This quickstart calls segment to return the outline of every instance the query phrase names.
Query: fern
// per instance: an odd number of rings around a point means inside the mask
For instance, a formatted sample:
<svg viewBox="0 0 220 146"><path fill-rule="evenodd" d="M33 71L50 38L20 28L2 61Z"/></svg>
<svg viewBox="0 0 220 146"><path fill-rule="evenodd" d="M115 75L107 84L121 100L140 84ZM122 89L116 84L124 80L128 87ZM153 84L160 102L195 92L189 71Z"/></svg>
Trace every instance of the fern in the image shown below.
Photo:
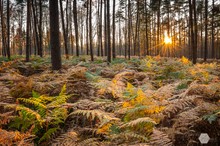
<svg viewBox="0 0 220 146"><path fill-rule="evenodd" d="M211 124L215 121L216 121L220 114L220 110L215 111L214 113L207 115L203 116L203 119L206 120Z"/></svg>
<svg viewBox="0 0 220 146"><path fill-rule="evenodd" d="M154 120L148 117L143 117L145 118L139 118L137 119L124 124L121 126L119 127L122 128L127 128L131 127L131 128L140 126L141 125L147 123L145 124L149 124L156 125L157 124Z"/></svg>
<svg viewBox="0 0 220 146"><path fill-rule="evenodd" d="M67 109L63 106L62 105L66 103L66 100L70 97L66 95L66 85L64 85L59 95L60 96L52 97L41 95L41 96L37 93L33 91L33 97L29 98L30 99L20 98L16 99L19 101L17 106L16 107L16 111L18 112L18 116L15 117L14 122L11 123L11 127L14 127L23 131L29 131L38 136L38 143L40 143L45 140L47 140L55 133L60 129L60 125L64 123L64 122L67 117Z"/></svg>
<svg viewBox="0 0 220 146"><path fill-rule="evenodd" d="M79 143L78 146L83 146L87 145L94 146L99 146L100 144L99 143L99 139L97 138L91 138L84 140Z"/></svg>
<svg viewBox="0 0 220 146"><path fill-rule="evenodd" d="M158 130L154 129L148 144L154 146L173 146L171 139L168 137L168 135Z"/></svg>
<svg viewBox="0 0 220 146"><path fill-rule="evenodd" d="M89 72L86 72L85 75L88 80L93 81L98 81L98 80L100 77L96 75Z"/></svg>
<svg viewBox="0 0 220 146"><path fill-rule="evenodd" d="M64 146L76 145L76 141L78 141L78 136L76 132L72 131L72 128L71 130L67 132L62 134L51 141L50 142L51 145L54 146L62 146L66 145Z"/></svg>
<svg viewBox="0 0 220 146"><path fill-rule="evenodd" d="M135 89L130 85L128 83L128 86L126 90L129 94L127 94L128 98L128 100L123 103L123 107L126 111L125 113L124 121L129 121L137 118L144 117L149 117L153 115L153 114L157 114L163 110L164 108L164 107L157 105L154 101L152 97L147 97L144 92L140 89Z"/></svg>
<svg viewBox="0 0 220 146"><path fill-rule="evenodd" d="M124 117L124 121L130 121L130 120L135 118L138 117L144 117L145 115L145 110L146 112L149 108L149 106L141 105L137 105L136 107L129 109L126 111L126 115Z"/></svg>
<svg viewBox="0 0 220 146"><path fill-rule="evenodd" d="M40 142L50 139L53 134L54 136L54 132L55 133L59 130L61 129L59 128L50 128L46 133L45 132L43 136L42 136L38 142L38 143L42 143Z"/></svg>
<svg viewBox="0 0 220 146"><path fill-rule="evenodd" d="M138 134L134 132L130 132L126 131L127 132L123 132L119 134L115 134L110 136L109 139L112 141L119 141L120 139L120 143L123 142L130 142L128 143L137 141L140 142L148 142L149 140L149 138L145 136Z"/></svg>
<svg viewBox="0 0 220 146"><path fill-rule="evenodd" d="M87 118L87 119L92 121L96 119L97 118L101 123L104 122L113 120L117 120L119 119L109 116L109 114L99 110L77 110L73 112L68 116L75 115L81 115Z"/></svg>
<svg viewBox="0 0 220 146"><path fill-rule="evenodd" d="M18 106L17 105L16 110L21 112L22 114L23 112L32 117L33 116L34 116L36 120L40 123L44 122L43 121L43 120L40 114L33 110L29 108L22 106Z"/></svg>
<svg viewBox="0 0 220 146"><path fill-rule="evenodd" d="M176 100L172 102L174 103L170 103L165 109L164 108L163 115L168 118L172 118L173 116L178 114L181 110L183 110L187 107L193 107L194 105L194 99L197 97L193 96L192 97L184 99Z"/></svg>
<svg viewBox="0 0 220 146"><path fill-rule="evenodd" d="M65 95L64 95L60 95L62 96L54 97L54 99L51 103L47 104L48 109L49 108L51 108L55 107L60 106L65 103L66 103L66 100L70 97Z"/></svg>
<svg viewBox="0 0 220 146"><path fill-rule="evenodd" d="M13 132L5 131L7 130L0 129L0 145L20 145L31 146L33 145L33 141L32 140L33 136L29 133L21 133L17 131Z"/></svg>
<svg viewBox="0 0 220 146"><path fill-rule="evenodd" d="M17 101L22 101L23 103L32 105L39 109L46 109L46 106L38 101L34 100L37 98L32 98L28 99L24 98L18 98Z"/></svg>

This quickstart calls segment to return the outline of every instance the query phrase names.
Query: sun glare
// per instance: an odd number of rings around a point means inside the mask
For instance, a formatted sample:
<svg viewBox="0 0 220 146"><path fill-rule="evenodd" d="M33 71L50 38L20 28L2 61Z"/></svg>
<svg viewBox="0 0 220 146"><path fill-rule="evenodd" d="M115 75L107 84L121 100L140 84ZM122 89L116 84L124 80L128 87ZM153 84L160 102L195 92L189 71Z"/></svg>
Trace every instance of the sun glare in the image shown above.
<svg viewBox="0 0 220 146"><path fill-rule="evenodd" d="M164 43L167 44L171 44L172 43L172 39L168 36L166 32L165 31Z"/></svg>
<svg viewBox="0 0 220 146"><path fill-rule="evenodd" d="M165 44L171 44L172 42L171 38L167 36L166 36L164 40Z"/></svg>

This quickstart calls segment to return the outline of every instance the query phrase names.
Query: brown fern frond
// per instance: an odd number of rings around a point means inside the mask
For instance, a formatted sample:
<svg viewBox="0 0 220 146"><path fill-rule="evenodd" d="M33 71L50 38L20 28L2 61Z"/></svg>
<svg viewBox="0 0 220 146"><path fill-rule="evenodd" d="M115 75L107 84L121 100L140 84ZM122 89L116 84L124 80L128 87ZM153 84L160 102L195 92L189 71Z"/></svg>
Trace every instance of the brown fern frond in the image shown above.
<svg viewBox="0 0 220 146"><path fill-rule="evenodd" d="M99 139L100 138L90 138L85 140L84 140L77 144L77 146L100 146Z"/></svg>
<svg viewBox="0 0 220 146"><path fill-rule="evenodd" d="M112 135L109 137L112 142L118 143L122 143L129 142L129 144L134 143L144 142L148 142L149 140L149 138L145 136L138 134L134 132L122 132L124 133L116 134Z"/></svg>
<svg viewBox="0 0 220 146"><path fill-rule="evenodd" d="M77 115L79 115L77 116L81 115L92 121L96 119L96 118L102 123L106 121L117 120L119 119L114 117L108 113L104 112L100 110L77 110L73 112L68 116Z"/></svg>
<svg viewBox="0 0 220 146"><path fill-rule="evenodd" d="M10 111L2 114L0 114L0 126L6 124L7 124L15 117L13 115L14 111Z"/></svg>
<svg viewBox="0 0 220 146"><path fill-rule="evenodd" d="M63 134L62 134L58 137L55 139L51 141L51 145L54 146L69 146L76 145L77 140L78 142L78 137L77 133L73 131L68 131L70 132L67 132Z"/></svg>
<svg viewBox="0 0 220 146"><path fill-rule="evenodd" d="M27 140L29 138L34 136L32 135L31 135L28 133L23 133L25 134L15 131L17 132L11 132L1 129L0 130L0 145L6 145L4 144L11 145L21 145L23 142L23 145L28 146L33 146L33 143Z"/></svg>
<svg viewBox="0 0 220 146"><path fill-rule="evenodd" d="M191 108L195 106L194 101L195 98L197 98L197 96L190 96L192 97L188 97L183 99L178 99L173 101L164 109L163 114L166 118L171 118L176 115L181 111L187 108Z"/></svg>
<svg viewBox="0 0 220 146"><path fill-rule="evenodd" d="M79 100L78 102L72 103L68 103L64 105L70 108L73 108L74 110L78 109L83 110L92 110L96 109L103 110L111 103L109 102L96 102L86 99L84 100Z"/></svg>
<svg viewBox="0 0 220 146"><path fill-rule="evenodd" d="M145 118L139 118L135 120L131 121L120 126L120 128L123 128L121 129L131 127L136 127L142 124L146 123L149 124L147 123L154 125L158 124L152 119L148 117L143 117Z"/></svg>
<svg viewBox="0 0 220 146"><path fill-rule="evenodd" d="M154 129L149 142L149 145L156 146L173 146L171 139L168 137L168 135L158 130Z"/></svg>

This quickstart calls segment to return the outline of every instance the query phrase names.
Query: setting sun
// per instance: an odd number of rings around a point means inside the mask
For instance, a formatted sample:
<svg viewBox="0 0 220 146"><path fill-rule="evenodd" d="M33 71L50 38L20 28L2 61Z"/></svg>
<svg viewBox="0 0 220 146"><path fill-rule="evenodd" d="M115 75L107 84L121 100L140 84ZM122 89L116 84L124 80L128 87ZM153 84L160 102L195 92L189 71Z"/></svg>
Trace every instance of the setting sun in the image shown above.
<svg viewBox="0 0 220 146"><path fill-rule="evenodd" d="M172 42L171 38L167 36L165 36L164 41L165 44L171 44Z"/></svg>
<svg viewBox="0 0 220 146"><path fill-rule="evenodd" d="M165 30L164 37L164 43L167 44L171 44L172 43L172 39L168 36L167 32Z"/></svg>

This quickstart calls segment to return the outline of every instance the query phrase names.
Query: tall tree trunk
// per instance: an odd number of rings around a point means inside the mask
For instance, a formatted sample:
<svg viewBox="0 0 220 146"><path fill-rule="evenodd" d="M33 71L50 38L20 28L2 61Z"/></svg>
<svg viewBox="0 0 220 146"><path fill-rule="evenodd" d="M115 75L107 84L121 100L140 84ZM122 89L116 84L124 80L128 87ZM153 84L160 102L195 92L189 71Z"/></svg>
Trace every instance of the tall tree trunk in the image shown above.
<svg viewBox="0 0 220 146"><path fill-rule="evenodd" d="M214 0L212 0L212 25L211 23L212 27L211 25L212 29L212 57L214 60L215 56L215 36L214 35L215 33L214 28L215 30L214 25Z"/></svg>
<svg viewBox="0 0 220 146"><path fill-rule="evenodd" d="M112 56L114 60L116 57L115 41L115 0L113 0L113 13L112 26L113 27L112 30L113 30L112 35Z"/></svg>
<svg viewBox="0 0 220 146"><path fill-rule="evenodd" d="M78 29L77 14L77 0L74 0L73 3L73 10L74 20L75 32L76 46L76 55L79 56L79 40Z"/></svg>
<svg viewBox="0 0 220 146"><path fill-rule="evenodd" d="M193 0L193 4L194 14L194 39L193 54L193 64L196 64L197 58L197 31L198 33L197 26L197 18L196 14L197 16L196 9L196 0Z"/></svg>
<svg viewBox="0 0 220 146"><path fill-rule="evenodd" d="M100 14L99 27L99 35L100 41L99 45L100 43L101 56L105 55L104 54L103 52L103 48L102 35L102 18L103 14L102 16L102 11L103 3L102 5L103 1L101 0L100 1L100 6L101 4L100 9Z"/></svg>
<svg viewBox="0 0 220 146"><path fill-rule="evenodd" d="M119 54L121 57L122 53L122 41L121 28L121 18L119 18Z"/></svg>
<svg viewBox="0 0 220 146"><path fill-rule="evenodd" d="M7 0L7 56L9 60L11 55L10 52L10 0Z"/></svg>
<svg viewBox="0 0 220 146"><path fill-rule="evenodd" d="M208 49L208 0L205 0L205 48L204 57L204 61L207 61Z"/></svg>
<svg viewBox="0 0 220 146"><path fill-rule="evenodd" d="M145 14L146 12L145 17L145 22L146 20L145 24L146 22L145 27L145 35L146 39L145 37L146 41L146 49L143 49L147 51L144 51L144 55L149 55L149 47L148 34L148 13L147 4L147 0L145 0L145 8L146 10Z"/></svg>
<svg viewBox="0 0 220 146"><path fill-rule="evenodd" d="M30 22L31 24L30 15L31 13L30 12L31 0L27 0L27 16L26 31L26 61L29 62L30 58Z"/></svg>
<svg viewBox="0 0 220 146"><path fill-rule="evenodd" d="M107 4L106 2L107 6L106 4L107 10L107 48L108 52L107 59L108 63L111 63L111 39L110 35L111 37L110 24L110 0L107 0Z"/></svg>
<svg viewBox="0 0 220 146"><path fill-rule="evenodd" d="M89 55L89 3L91 2L87 1L86 4L87 11L86 18L86 54Z"/></svg>
<svg viewBox="0 0 220 146"><path fill-rule="evenodd" d="M3 8L3 2L4 1L0 0L0 6L1 20L2 35L2 52L3 56L6 56L6 37L5 39L6 33L5 26L3 10L4 6Z"/></svg>
<svg viewBox="0 0 220 146"><path fill-rule="evenodd" d="M69 4L69 0L66 0L66 31L67 43L66 41L67 45L68 53L71 54L69 48L70 50L70 40L69 35L71 31L70 30L70 26L69 28L70 25L68 24L72 22L71 19L68 18L71 18L71 13L72 11L68 9L71 9L71 1Z"/></svg>
<svg viewBox="0 0 220 146"><path fill-rule="evenodd" d="M89 11L90 11L89 14L89 31L90 37L89 35L90 39L90 49L91 61L94 61L93 52L93 42L92 29L93 29L92 26L92 0L90 0Z"/></svg>
<svg viewBox="0 0 220 146"><path fill-rule="evenodd" d="M38 55L40 50L39 44L39 40L38 37L39 37L38 33L37 24L37 20L36 13L35 9L34 0L31 0L31 4L33 13L34 25L35 38L36 42L35 40L36 46L36 50L38 50Z"/></svg>
<svg viewBox="0 0 220 146"><path fill-rule="evenodd" d="M190 48L190 54L189 52L191 60L193 56L190 55L193 54L193 50L192 52L194 45L195 41L194 43L194 33L193 18L193 13L192 9L193 9L191 0L187 1L189 2L189 17L190 31L190 45L191 43Z"/></svg>
<svg viewBox="0 0 220 146"><path fill-rule="evenodd" d="M159 53L160 47L159 43L160 45L160 14L161 0L158 1L158 5L157 18L157 49L156 53L158 53L156 55L160 54Z"/></svg>
<svg viewBox="0 0 220 146"><path fill-rule="evenodd" d="M104 7L105 5L104 10L104 33L105 39L104 40L105 50L104 53L105 51L105 55L106 57L108 53L107 52L107 42L108 38L107 33L107 0L104 0Z"/></svg>
<svg viewBox="0 0 220 146"><path fill-rule="evenodd" d="M39 0L39 13L40 11L39 18L39 46L38 44L39 48L38 51L38 55L41 57L43 57L43 47L42 32L42 14L43 16L42 9L42 0Z"/></svg>
<svg viewBox="0 0 220 146"><path fill-rule="evenodd" d="M65 51L66 59L69 59L69 56L67 44L67 38L65 26L64 17L63 9L62 0L59 0L60 4L60 10L61 14L62 26L63 31L64 43Z"/></svg>
<svg viewBox="0 0 220 146"><path fill-rule="evenodd" d="M137 3L136 10L137 8L136 12L137 10L136 19L136 25L135 32L134 45L134 55L136 55L137 47L138 41L137 43L138 39L137 41L138 35L138 28L139 14L139 1L137 1Z"/></svg>
<svg viewBox="0 0 220 146"><path fill-rule="evenodd" d="M49 4L50 20L50 39L51 53L52 69L55 70L60 70L61 68L61 54L60 47L59 30L59 17L58 4L58 0L49 0Z"/></svg>
<svg viewBox="0 0 220 146"><path fill-rule="evenodd" d="M100 56L100 37L99 28L100 22L99 24L100 18L100 13L99 15L100 11L100 0L97 0L97 8L98 6L97 13L97 20L96 18L97 26L97 56Z"/></svg>
<svg viewBox="0 0 220 146"><path fill-rule="evenodd" d="M200 45L200 52L201 50L200 54L201 58L203 57L203 16L202 18L203 14L200 14L200 18L201 16L200 21L200 43L201 47Z"/></svg>
<svg viewBox="0 0 220 146"><path fill-rule="evenodd" d="M131 18L132 20L131 15L131 4L130 0L128 0L128 59L130 60L131 46Z"/></svg>
<svg viewBox="0 0 220 146"><path fill-rule="evenodd" d="M80 18L81 26L81 32L80 36L81 42L81 54L83 54L84 48L84 35L83 37L84 32L84 28L83 17ZM83 11L81 7L80 14L81 12L81 17L83 15Z"/></svg>

